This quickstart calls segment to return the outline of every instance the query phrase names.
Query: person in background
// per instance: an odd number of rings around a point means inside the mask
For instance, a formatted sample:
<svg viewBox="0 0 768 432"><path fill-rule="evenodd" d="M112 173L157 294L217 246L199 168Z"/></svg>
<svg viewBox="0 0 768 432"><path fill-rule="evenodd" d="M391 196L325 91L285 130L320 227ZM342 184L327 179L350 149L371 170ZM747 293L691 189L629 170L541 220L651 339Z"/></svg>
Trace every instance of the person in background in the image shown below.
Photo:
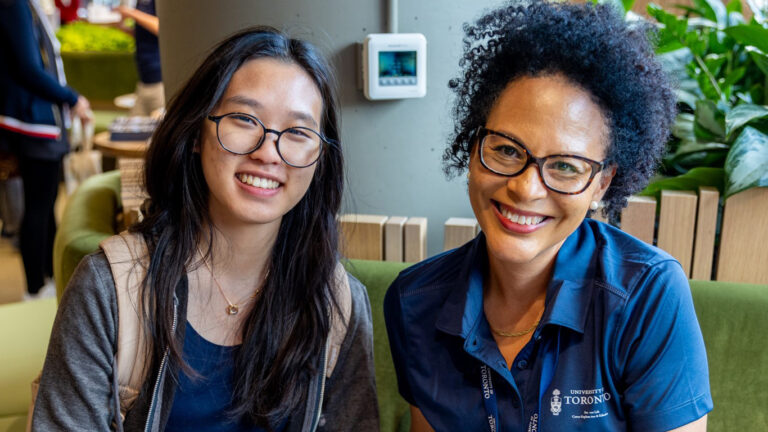
<svg viewBox="0 0 768 432"><path fill-rule="evenodd" d="M61 25L64 25L79 19L78 12L79 7L80 9L80 0L55 0L55 7L59 10L60 20Z"/></svg>
<svg viewBox="0 0 768 432"><path fill-rule="evenodd" d="M132 18L135 22L134 35L136 42L136 61L139 74L139 79L136 90L136 101L130 112L131 115L140 116L149 116L154 111L165 106L164 88L162 81L161 66L158 37L159 31L159 21L156 15L155 0L137 0L136 9L124 5L118 6L115 10L119 12L123 18Z"/></svg>
<svg viewBox="0 0 768 432"><path fill-rule="evenodd" d="M651 29L640 23L628 23L608 4L533 1L510 3L465 26L463 73L449 84L457 93L455 134L443 157L450 172L468 170L468 197L482 232L465 245L403 270L386 293L384 311L400 393L411 404L412 431L705 431L707 414L713 408L704 342L694 310L688 279L679 263L670 255L611 226L585 217L603 202L610 216L619 214L628 196L644 188L661 158L675 114L675 95L649 43Z"/></svg>
<svg viewBox="0 0 768 432"><path fill-rule="evenodd" d="M36 0L0 0L0 148L14 153L18 158L24 193L24 214L20 230L20 248L26 276L28 296L38 296L46 278L52 275L52 259L53 241L56 229L53 210L58 192L62 158L69 150L67 131L71 114L86 122L91 121L92 115L88 100L66 85L57 41L48 21ZM46 285L45 295L55 295L53 283Z"/></svg>

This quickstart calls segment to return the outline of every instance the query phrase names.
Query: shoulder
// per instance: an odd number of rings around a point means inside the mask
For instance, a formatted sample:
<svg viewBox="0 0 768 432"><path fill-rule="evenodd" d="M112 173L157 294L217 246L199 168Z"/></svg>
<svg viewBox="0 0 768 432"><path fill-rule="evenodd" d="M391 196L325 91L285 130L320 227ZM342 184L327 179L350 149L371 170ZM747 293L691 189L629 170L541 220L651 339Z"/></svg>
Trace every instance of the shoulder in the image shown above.
<svg viewBox="0 0 768 432"><path fill-rule="evenodd" d="M594 236L596 244L595 257L595 280L598 284L611 288L624 296L631 297L642 295L641 291L655 288L667 282L675 282L688 288L687 278L679 262L667 252L646 243L610 225L600 222L590 220L583 225Z"/></svg>
<svg viewBox="0 0 768 432"><path fill-rule="evenodd" d="M73 297L90 299L85 304L95 305L98 302L115 303L116 301L113 276L110 265L103 251L97 251L86 256L80 261L68 283L63 294L62 303L67 299Z"/></svg>
<svg viewBox="0 0 768 432"><path fill-rule="evenodd" d="M446 284L451 284L465 276L468 269L467 260L478 243L476 239L456 249L447 251L427 259L407 268L401 272L389 288L387 296L397 294L405 296L417 293L426 287L436 288Z"/></svg>

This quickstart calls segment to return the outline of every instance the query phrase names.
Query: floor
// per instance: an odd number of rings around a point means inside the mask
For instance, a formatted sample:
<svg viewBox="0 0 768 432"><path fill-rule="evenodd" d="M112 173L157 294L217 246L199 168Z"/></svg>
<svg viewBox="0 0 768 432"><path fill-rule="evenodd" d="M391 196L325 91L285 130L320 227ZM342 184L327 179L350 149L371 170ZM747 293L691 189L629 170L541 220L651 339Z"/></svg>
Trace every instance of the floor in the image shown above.
<svg viewBox="0 0 768 432"><path fill-rule="evenodd" d="M21 256L18 250L9 239L0 237L0 304L22 301L26 288L26 283ZM63 184L60 186L58 198L54 210L57 222L61 220L61 216L66 202L66 193Z"/></svg>

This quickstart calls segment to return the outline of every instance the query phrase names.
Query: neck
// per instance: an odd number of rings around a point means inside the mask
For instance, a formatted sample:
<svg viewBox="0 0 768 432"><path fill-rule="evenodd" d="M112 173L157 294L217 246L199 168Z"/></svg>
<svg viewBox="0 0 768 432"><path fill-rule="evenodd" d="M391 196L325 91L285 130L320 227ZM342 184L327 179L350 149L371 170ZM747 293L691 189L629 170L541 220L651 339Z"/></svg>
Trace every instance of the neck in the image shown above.
<svg viewBox="0 0 768 432"><path fill-rule="evenodd" d="M239 284L245 282L252 281L260 283L265 273L280 226L280 220L264 224L249 224L231 225L218 223L214 220L213 239L207 238L207 233L201 238L200 245L201 250L204 254L212 240L209 262L214 270L219 281L228 280L230 284Z"/></svg>
<svg viewBox="0 0 768 432"><path fill-rule="evenodd" d="M486 287L486 297L506 306L513 306L517 308L528 309L540 302L543 305L547 287L551 279L555 261L554 257L547 263L529 263L521 264L505 262L489 254L489 275Z"/></svg>

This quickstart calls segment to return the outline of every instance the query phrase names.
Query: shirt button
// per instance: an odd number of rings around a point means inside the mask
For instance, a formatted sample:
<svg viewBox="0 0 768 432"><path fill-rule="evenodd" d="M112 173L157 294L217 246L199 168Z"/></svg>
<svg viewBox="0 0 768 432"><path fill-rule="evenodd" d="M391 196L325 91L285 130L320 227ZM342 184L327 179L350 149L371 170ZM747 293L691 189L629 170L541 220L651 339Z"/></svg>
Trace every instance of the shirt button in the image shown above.
<svg viewBox="0 0 768 432"><path fill-rule="evenodd" d="M528 364L526 360L520 360L519 362L518 360L517 366L519 369L523 369L527 368Z"/></svg>
<svg viewBox="0 0 768 432"><path fill-rule="evenodd" d="M322 414L320 418L318 424L319 427L324 427L326 423L326 418Z"/></svg>

